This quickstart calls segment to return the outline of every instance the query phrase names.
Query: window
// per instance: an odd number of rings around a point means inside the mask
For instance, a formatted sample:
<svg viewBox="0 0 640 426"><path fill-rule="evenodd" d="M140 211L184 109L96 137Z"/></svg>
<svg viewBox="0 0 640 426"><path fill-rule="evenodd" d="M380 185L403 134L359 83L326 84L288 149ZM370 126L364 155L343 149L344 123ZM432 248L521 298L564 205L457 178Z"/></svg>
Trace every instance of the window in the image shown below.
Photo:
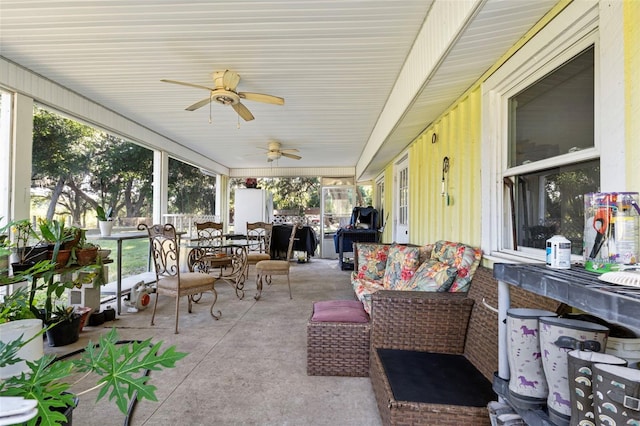
<svg viewBox="0 0 640 426"><path fill-rule="evenodd" d="M545 249L546 241L554 235L563 235L571 241L573 254L581 254L584 223L583 193L599 191L599 159L576 164L571 154L594 147L594 47L590 47L522 91L509 98L508 165L505 176L511 180L509 187L513 189L514 205L504 205L507 210L515 209L514 226L516 242L504 241L504 247ZM565 164L558 167L549 168L545 160L566 154ZM512 168L523 165L533 164L533 170L522 174L511 174Z"/></svg>
<svg viewBox="0 0 640 426"><path fill-rule="evenodd" d="M562 235L572 241L572 254L581 254L584 224L584 211L583 194L590 192L597 192L599 185L599 160L594 160L585 162L547 169L510 177L513 181L515 203L515 227L517 238L517 243L514 247L524 248L545 249L546 240L555 235ZM504 241L504 247L511 246L510 241Z"/></svg>
<svg viewBox="0 0 640 426"><path fill-rule="evenodd" d="M525 164L584 149L594 147L594 49L591 45L587 50L579 54L527 88L509 99L509 167Z"/></svg>
<svg viewBox="0 0 640 426"><path fill-rule="evenodd" d="M572 254L581 256L584 227L584 193L600 192L602 172L601 155L598 137L598 86L599 56L597 23L598 10L590 5L574 3L527 43L483 84L483 145L489 149L483 149L483 186L494 188L483 201L483 247L496 255L517 255L538 261L544 259L546 239L558 234L563 235L572 241Z"/></svg>

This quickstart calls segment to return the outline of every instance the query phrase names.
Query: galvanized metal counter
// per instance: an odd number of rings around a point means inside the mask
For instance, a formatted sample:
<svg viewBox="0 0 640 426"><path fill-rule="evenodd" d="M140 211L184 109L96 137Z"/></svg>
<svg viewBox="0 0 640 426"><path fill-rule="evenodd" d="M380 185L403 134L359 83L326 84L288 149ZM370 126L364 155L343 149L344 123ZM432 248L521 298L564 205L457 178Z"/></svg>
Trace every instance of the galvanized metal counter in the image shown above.
<svg viewBox="0 0 640 426"><path fill-rule="evenodd" d="M599 274L590 272L579 266L575 266L568 270L554 269L547 268L544 264L494 264L494 277L498 280L524 289L533 293L546 296L562 302L608 321L626 326L640 333L640 288L628 287L608 283L598 279Z"/></svg>

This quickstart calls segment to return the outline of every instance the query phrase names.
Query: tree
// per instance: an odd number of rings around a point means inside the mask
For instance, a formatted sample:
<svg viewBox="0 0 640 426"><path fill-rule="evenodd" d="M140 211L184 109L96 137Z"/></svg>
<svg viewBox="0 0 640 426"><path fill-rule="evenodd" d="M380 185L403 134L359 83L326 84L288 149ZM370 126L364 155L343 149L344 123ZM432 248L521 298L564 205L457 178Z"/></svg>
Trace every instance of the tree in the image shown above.
<svg viewBox="0 0 640 426"><path fill-rule="evenodd" d="M289 178L258 178L258 186L267 190L272 193L273 197L274 209L279 210L303 210L306 208L315 208L320 206L320 182L318 177L293 177ZM244 187L244 179L233 179L230 183L232 190L239 187Z"/></svg>
<svg viewBox="0 0 640 426"><path fill-rule="evenodd" d="M116 215L124 211L125 217L145 216L150 213L149 201L152 197L153 154L151 150L37 107L34 111L33 154L33 179L38 181L41 187L50 190L50 197L46 217L51 219L56 212L56 208L62 207L62 213L71 215L73 223L86 225L84 219L88 210L94 211L98 205L112 207Z"/></svg>
<svg viewBox="0 0 640 426"><path fill-rule="evenodd" d="M94 131L88 127L40 108L35 108L34 115L33 140L34 140L32 178L48 183L51 190L51 199L46 216L49 219L53 218L58 201L62 195L66 185L77 181L81 182L85 176L85 166L89 152L88 148L94 135ZM67 204L67 213L73 213Z"/></svg>
<svg viewBox="0 0 640 426"><path fill-rule="evenodd" d="M204 175L199 169L188 164L175 159L170 158L169 163L168 196L169 200L168 213L175 213L204 214L211 215L215 213L215 200L216 184L215 177Z"/></svg>

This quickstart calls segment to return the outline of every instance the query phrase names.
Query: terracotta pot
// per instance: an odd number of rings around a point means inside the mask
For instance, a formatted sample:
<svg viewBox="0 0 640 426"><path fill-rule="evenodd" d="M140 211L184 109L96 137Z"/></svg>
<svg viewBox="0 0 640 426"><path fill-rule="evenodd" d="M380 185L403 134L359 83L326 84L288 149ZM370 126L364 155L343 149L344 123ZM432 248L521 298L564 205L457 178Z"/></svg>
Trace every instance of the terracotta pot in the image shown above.
<svg viewBox="0 0 640 426"><path fill-rule="evenodd" d="M93 247L95 248L76 249L76 256L78 264L82 266L89 265L94 263L96 259L98 251L98 247Z"/></svg>
<svg viewBox="0 0 640 426"><path fill-rule="evenodd" d="M58 253L56 260L56 267L57 269L64 268L67 264L71 256L71 250L64 250L60 249ZM49 259L52 259L53 255L53 251L49 251L48 254Z"/></svg>

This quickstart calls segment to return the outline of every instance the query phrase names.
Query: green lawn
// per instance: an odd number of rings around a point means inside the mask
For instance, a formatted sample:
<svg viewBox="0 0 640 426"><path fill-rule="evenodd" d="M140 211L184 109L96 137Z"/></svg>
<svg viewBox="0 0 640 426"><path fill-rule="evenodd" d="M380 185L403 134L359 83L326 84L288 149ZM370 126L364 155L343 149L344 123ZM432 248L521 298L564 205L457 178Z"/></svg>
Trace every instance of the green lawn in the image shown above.
<svg viewBox="0 0 640 426"><path fill-rule="evenodd" d="M123 277L148 271L149 249L149 244L148 239L142 239L124 240L122 243L122 273ZM112 240L104 240L98 239L92 242L94 242L104 249L111 249L112 251L109 257L115 261L109 265L109 275L107 282L115 281L117 273L116 267L117 249L117 242Z"/></svg>

